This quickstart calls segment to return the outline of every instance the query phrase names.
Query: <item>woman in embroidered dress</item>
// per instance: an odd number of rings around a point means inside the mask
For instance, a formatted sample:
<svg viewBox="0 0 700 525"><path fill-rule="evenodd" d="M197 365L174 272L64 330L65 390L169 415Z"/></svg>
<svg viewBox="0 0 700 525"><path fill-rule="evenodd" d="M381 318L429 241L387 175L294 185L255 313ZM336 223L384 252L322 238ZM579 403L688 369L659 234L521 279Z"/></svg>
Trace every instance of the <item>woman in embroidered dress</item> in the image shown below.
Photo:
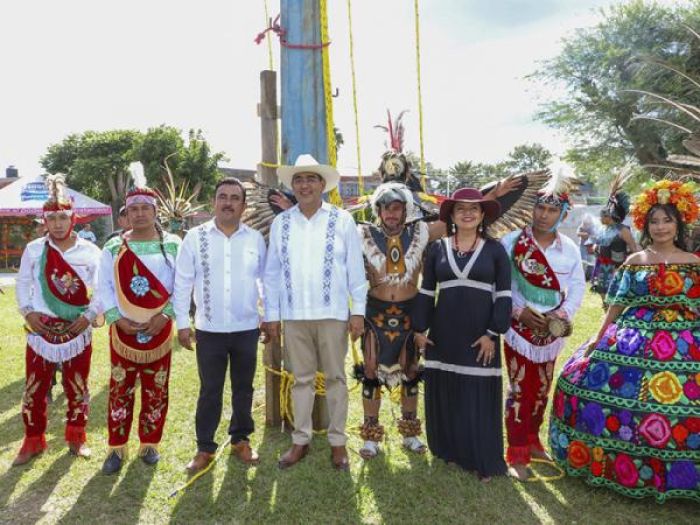
<svg viewBox="0 0 700 525"><path fill-rule="evenodd" d="M700 500L700 312L700 258L686 251L683 243L686 226L698 219L698 206L694 198L692 185L668 181L661 181L638 198L633 212L635 226L641 230L644 250L631 255L616 274L607 296L609 310L595 339L587 348L580 349L565 366L558 382L550 428L550 444L556 460L572 475L585 477L591 484L605 486L631 497L655 496L659 502L678 497Z"/></svg>
<svg viewBox="0 0 700 525"><path fill-rule="evenodd" d="M499 207L497 202L484 199L478 189L464 188L457 191L441 205L440 218L448 224L449 236L430 245L425 258L422 285L415 304L414 322L417 332L415 339L417 347L425 349L425 408L428 445L434 456L476 473L482 481L488 481L492 475L505 475L506 467L503 457L503 409L500 346L500 335L507 331L511 313L510 266L507 254L499 243L485 237L483 220L498 217ZM436 287L440 296L435 304Z"/></svg>

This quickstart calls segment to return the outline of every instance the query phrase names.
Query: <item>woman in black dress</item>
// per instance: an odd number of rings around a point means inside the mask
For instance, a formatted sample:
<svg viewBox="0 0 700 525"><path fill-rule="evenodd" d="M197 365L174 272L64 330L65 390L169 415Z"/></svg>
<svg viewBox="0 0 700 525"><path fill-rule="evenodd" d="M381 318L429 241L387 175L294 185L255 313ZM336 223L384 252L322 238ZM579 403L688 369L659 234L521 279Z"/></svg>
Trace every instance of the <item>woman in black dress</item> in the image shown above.
<svg viewBox="0 0 700 525"><path fill-rule="evenodd" d="M504 248L496 241L485 237L483 221L498 217L499 204L492 200L484 200L479 190L463 187L441 205L440 218L448 224L449 236L433 243L427 249L420 292L416 300L413 322L417 332L415 341L418 348L425 348L425 405L428 445L433 455L477 474L482 481L488 481L491 476L505 474L507 469L503 457L503 412L500 335L507 331L511 314L510 263Z"/></svg>

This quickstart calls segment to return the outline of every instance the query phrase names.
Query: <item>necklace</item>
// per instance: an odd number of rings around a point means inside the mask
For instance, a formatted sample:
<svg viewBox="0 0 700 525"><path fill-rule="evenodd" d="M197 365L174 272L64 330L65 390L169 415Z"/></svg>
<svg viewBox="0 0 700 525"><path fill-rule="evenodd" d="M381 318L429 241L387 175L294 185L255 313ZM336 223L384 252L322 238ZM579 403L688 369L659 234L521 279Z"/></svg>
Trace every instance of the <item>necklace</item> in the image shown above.
<svg viewBox="0 0 700 525"><path fill-rule="evenodd" d="M459 245L458 237L455 233L453 240L454 248L457 253L457 257L462 258L466 257L468 253L473 251L479 239L479 235L476 235L474 240L471 246L468 250L464 251L460 250Z"/></svg>
<svg viewBox="0 0 700 525"><path fill-rule="evenodd" d="M666 264L668 263L668 259L671 255L680 251L677 247L674 246L673 249L665 253L660 251L655 250L650 247L646 247L646 251L656 256L663 259L662 263Z"/></svg>

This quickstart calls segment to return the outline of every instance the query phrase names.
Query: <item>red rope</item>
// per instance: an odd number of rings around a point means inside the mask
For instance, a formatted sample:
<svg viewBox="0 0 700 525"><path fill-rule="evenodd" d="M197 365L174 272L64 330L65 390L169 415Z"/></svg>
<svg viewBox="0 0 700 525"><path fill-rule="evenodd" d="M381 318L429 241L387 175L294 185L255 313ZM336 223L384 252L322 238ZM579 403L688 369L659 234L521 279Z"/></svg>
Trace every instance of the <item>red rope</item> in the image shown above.
<svg viewBox="0 0 700 525"><path fill-rule="evenodd" d="M326 42L319 44L292 44L287 41L285 37L286 35L286 30L279 24L280 16L278 13L274 20L270 19L268 27L256 36L254 40L258 45L263 41L267 33L271 32L275 33L278 37L282 46L291 49L301 49L314 50L321 49L328 46L332 42Z"/></svg>

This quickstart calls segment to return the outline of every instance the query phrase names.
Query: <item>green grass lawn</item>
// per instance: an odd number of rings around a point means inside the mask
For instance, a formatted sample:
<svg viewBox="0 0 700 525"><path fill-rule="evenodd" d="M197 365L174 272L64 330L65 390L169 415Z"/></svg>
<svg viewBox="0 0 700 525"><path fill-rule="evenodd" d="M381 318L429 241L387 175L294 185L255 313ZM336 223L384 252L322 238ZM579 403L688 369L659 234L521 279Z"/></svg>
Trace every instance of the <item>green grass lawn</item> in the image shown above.
<svg viewBox="0 0 700 525"><path fill-rule="evenodd" d="M88 438L94 456L88 461L71 457L62 439L65 398L61 393L49 408L48 451L27 467L10 467L24 434L19 408L24 384L24 337L11 288L0 299L0 523L138 523L270 523L515 523L698 523L699 505L677 500L660 506L651 500L632 500L603 489L593 489L578 479L566 478L551 482L518 483L502 477L485 486L472 475L430 457L411 455L402 450L398 433L391 421L398 410L387 401L381 414L389 434L380 457L365 464L356 453L362 443L355 432L350 437L352 472L341 474L330 469L329 448L323 436L316 437L310 455L295 468L282 472L276 466L278 456L289 446L289 437L277 428L264 428L264 392L260 386L254 401L257 431L253 439L263 458L260 467L247 469L224 453L213 469L185 491L170 499L169 494L188 479L183 468L195 451L194 414L198 389L198 378L194 355L181 348L174 351L170 390L170 409L161 450L163 458L155 470L134 459L127 462L119 476L105 477L99 472L106 448L106 411L109 355L105 328L96 332L90 381L92 399ZM559 365L574 348L596 332L601 315L599 299L589 294L575 324L575 331ZM350 426L360 424L362 415L359 392L351 393ZM221 423L218 435L220 444L226 439L226 425ZM131 451L137 451L136 432L132 432ZM226 401L223 418L230 416L230 403ZM264 385L260 367L256 384Z"/></svg>

